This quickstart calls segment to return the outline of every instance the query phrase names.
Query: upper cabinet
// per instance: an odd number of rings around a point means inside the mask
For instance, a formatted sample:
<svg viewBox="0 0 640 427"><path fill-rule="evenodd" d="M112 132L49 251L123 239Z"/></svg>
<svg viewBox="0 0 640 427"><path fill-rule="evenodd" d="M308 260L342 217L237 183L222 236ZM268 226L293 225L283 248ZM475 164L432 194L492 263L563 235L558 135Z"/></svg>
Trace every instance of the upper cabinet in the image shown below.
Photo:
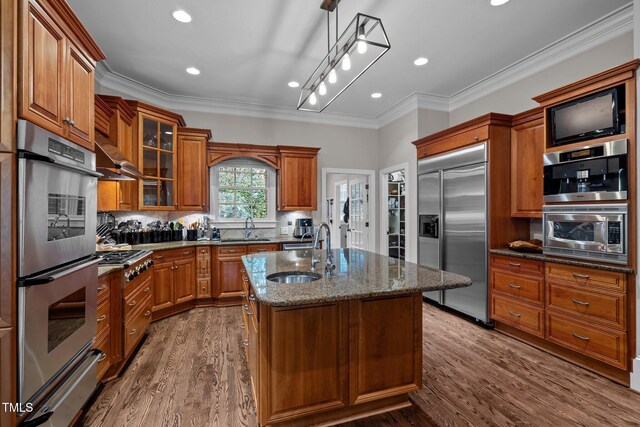
<svg viewBox="0 0 640 427"><path fill-rule="evenodd" d="M75 16L67 4L61 0L20 0L19 38L19 83L18 112L19 116L91 150L94 144L94 71L96 62L106 58Z"/></svg>
<svg viewBox="0 0 640 427"><path fill-rule="evenodd" d="M280 169L278 175L279 191L279 195L277 207L280 211L313 211L317 210L317 154L320 148L282 146L278 146L278 151L280 155Z"/></svg>
<svg viewBox="0 0 640 427"><path fill-rule="evenodd" d="M208 199L208 188L209 184L208 175L208 170L206 158L207 143L211 137L211 131L208 129L178 128L177 142L178 146L178 180L177 182L178 210L191 211L207 211L209 206Z"/></svg>
<svg viewBox="0 0 640 427"><path fill-rule="evenodd" d="M541 108L537 108L519 114L513 117L511 133L511 216L523 218L541 218L543 202L543 168L544 140L544 128L543 113Z"/></svg>
<svg viewBox="0 0 640 427"><path fill-rule="evenodd" d="M127 101L135 112L137 117L134 122L134 145L137 149L137 166L146 178L138 186L138 209L143 210L178 210L177 187L177 130L179 126L184 127L185 123L182 116L138 101Z"/></svg>

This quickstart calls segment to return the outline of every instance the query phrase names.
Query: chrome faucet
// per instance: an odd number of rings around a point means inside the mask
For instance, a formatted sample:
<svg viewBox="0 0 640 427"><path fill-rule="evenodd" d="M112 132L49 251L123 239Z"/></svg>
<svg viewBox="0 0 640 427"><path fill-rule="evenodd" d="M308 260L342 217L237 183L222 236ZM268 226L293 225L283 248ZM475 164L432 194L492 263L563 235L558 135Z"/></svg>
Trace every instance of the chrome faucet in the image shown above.
<svg viewBox="0 0 640 427"><path fill-rule="evenodd" d="M253 230L255 229L255 225L251 216L248 216L245 220L244 237L245 239L249 239ZM249 223L250 221L250 225L249 227Z"/></svg>
<svg viewBox="0 0 640 427"><path fill-rule="evenodd" d="M315 237L313 245L314 249L318 248L319 240L322 228L326 228L326 257L325 274L327 275L332 274L336 267L333 262L333 258L331 248L331 234L329 225L325 222L321 222L316 231ZM314 254L311 261L313 270L319 259L316 259Z"/></svg>

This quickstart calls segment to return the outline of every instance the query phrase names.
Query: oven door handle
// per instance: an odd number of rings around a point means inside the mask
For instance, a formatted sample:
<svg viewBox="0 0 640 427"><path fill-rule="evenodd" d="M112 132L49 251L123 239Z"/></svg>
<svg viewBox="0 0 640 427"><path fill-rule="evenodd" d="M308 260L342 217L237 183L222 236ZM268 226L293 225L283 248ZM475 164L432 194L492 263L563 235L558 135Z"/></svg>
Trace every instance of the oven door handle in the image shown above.
<svg viewBox="0 0 640 427"><path fill-rule="evenodd" d="M68 266L40 276L28 277L18 279L18 287L25 287L41 285L49 283L99 262L101 257L92 256L89 260L85 260L79 263Z"/></svg>
<svg viewBox="0 0 640 427"><path fill-rule="evenodd" d="M27 160L38 161L55 165L55 166L75 172L93 177L99 178L103 176L102 174L91 170L57 162L53 159L47 156L42 155L34 153L28 151L20 150L18 156Z"/></svg>

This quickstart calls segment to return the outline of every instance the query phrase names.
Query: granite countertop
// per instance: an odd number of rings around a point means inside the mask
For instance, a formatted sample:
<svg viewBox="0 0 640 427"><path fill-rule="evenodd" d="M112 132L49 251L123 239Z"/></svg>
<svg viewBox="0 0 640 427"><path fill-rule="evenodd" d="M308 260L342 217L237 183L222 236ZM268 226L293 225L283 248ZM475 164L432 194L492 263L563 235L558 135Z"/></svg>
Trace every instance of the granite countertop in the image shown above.
<svg viewBox="0 0 640 427"><path fill-rule="evenodd" d="M310 243L314 240L310 238L306 238L303 240L289 236L285 236L281 237L277 237L263 238L258 240L252 239L245 240L239 239L216 241L178 241L154 243L146 244L132 245L132 249L139 250L157 250L176 249L188 247L203 246L218 246L241 245L248 245L282 243Z"/></svg>
<svg viewBox="0 0 640 427"><path fill-rule="evenodd" d="M303 250L243 255L242 259L255 293L256 299L261 303L272 306L286 306L303 305L334 301L355 299L466 287L471 285L471 279L460 275L430 268L369 252L355 249L335 249L333 253L336 268L335 273L327 277L324 272L326 250ZM311 253L321 257L315 272L321 274L322 278L314 282L286 284L267 281L266 276L273 273L289 271L311 271Z"/></svg>
<svg viewBox="0 0 640 427"><path fill-rule="evenodd" d="M491 249L490 253L494 254L514 257L541 261L546 262L552 262L562 264L571 265L579 267L591 268L609 271L625 273L633 273L633 269L625 266L619 266L611 264L605 264L595 263L591 261L583 261L575 259L563 258L545 255L540 253L529 253L519 252L506 248L504 249Z"/></svg>
<svg viewBox="0 0 640 427"><path fill-rule="evenodd" d="M120 265L110 265L108 266L98 266L98 277L101 277L115 271L120 270L124 270L124 267Z"/></svg>

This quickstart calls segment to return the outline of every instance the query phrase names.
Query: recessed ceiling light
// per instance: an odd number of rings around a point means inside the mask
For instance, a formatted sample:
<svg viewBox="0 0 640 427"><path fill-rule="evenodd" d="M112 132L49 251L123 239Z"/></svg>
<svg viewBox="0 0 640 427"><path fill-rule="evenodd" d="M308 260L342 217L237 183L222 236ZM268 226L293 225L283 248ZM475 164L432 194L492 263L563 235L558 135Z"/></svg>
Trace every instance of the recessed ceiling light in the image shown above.
<svg viewBox="0 0 640 427"><path fill-rule="evenodd" d="M180 22L184 23L188 23L191 22L192 18L186 11L182 10L177 10L172 13L173 18Z"/></svg>
<svg viewBox="0 0 640 427"><path fill-rule="evenodd" d="M383 95L381 93L377 92L371 94L371 97L375 99L379 98Z"/></svg>
<svg viewBox="0 0 640 427"><path fill-rule="evenodd" d="M296 81L290 81L288 84L288 86L292 88L296 88L299 87L299 83Z"/></svg>
<svg viewBox="0 0 640 427"><path fill-rule="evenodd" d="M186 70L186 72L192 75L198 75L200 74L200 70L194 67L188 67Z"/></svg>
<svg viewBox="0 0 640 427"><path fill-rule="evenodd" d="M415 60L414 61L414 65L419 66L421 66L427 64L429 60L425 57L420 57Z"/></svg>
<svg viewBox="0 0 640 427"><path fill-rule="evenodd" d="M490 3L493 6L499 6L503 5L509 1L510 0L491 0Z"/></svg>

